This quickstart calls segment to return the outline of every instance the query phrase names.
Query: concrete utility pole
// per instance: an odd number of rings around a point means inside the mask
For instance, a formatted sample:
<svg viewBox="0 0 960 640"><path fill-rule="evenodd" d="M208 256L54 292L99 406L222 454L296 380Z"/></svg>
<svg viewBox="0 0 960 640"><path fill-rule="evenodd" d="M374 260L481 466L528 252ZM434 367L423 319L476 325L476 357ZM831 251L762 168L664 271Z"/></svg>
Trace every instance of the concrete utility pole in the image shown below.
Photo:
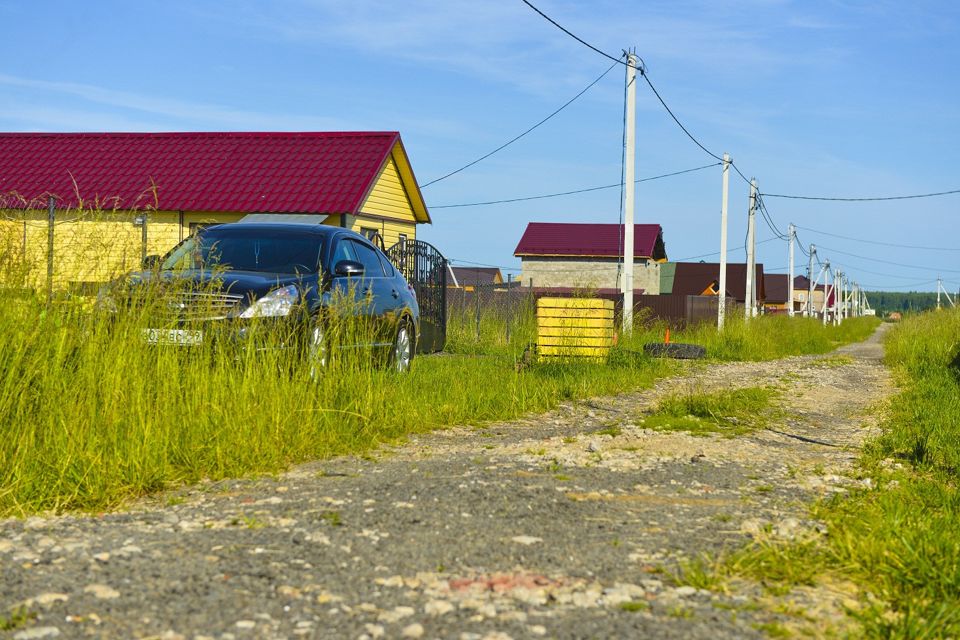
<svg viewBox="0 0 960 640"><path fill-rule="evenodd" d="M795 226L790 222L788 229L789 240L788 261L789 268L788 283L788 316L791 317L794 315L794 305L793 301L794 295L794 249L796 234Z"/></svg>
<svg viewBox="0 0 960 640"><path fill-rule="evenodd" d="M725 305L727 270L727 238L728 216L729 174L730 155L724 152L723 158L722 181L721 223L720 246L720 265L718 281L718 329L723 330L725 318Z"/></svg>
<svg viewBox="0 0 960 640"><path fill-rule="evenodd" d="M625 185L624 216L624 264L622 290L623 294L623 334L630 335L633 327L634 281L634 195L636 106L636 66L639 58L632 53L628 53L626 68L626 117L625 132L626 140L624 176Z"/></svg>
<svg viewBox="0 0 960 640"><path fill-rule="evenodd" d="M938 275L937 288L937 302L936 306L937 310L941 310L941 294L940 294L942 287L942 277Z"/></svg>
<svg viewBox="0 0 960 640"><path fill-rule="evenodd" d="M745 297L745 318L749 319L755 316L755 298L754 294L755 266L755 219L756 197L757 192L756 179L752 178L750 182L750 189L748 217L747 260L746 286Z"/></svg>
<svg viewBox="0 0 960 640"><path fill-rule="evenodd" d="M824 290L824 300L822 310L822 324L826 327L828 317L830 294L834 292L836 285L836 278L838 274L833 274L833 279L830 285L827 285L826 277L825 275ZM828 270L827 277L830 273Z"/></svg>
<svg viewBox="0 0 960 640"><path fill-rule="evenodd" d="M815 245L811 244L809 250L809 257L807 273L808 283L809 289L807 302L805 306L805 311L804 315L807 317L811 317L814 311L813 304L814 280L813 275L813 265L816 253L816 249Z"/></svg>

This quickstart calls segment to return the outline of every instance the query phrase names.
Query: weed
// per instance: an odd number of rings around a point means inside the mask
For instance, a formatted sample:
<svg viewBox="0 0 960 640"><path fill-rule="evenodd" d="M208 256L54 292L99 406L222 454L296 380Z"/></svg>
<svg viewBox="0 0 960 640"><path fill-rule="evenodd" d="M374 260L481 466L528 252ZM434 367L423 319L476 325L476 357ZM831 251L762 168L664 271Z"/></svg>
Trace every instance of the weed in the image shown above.
<svg viewBox="0 0 960 640"><path fill-rule="evenodd" d="M725 573L722 558L716 559L702 555L695 558L680 560L678 570L674 575L674 580L677 584L686 585L705 590L721 592L725 591Z"/></svg>
<svg viewBox="0 0 960 640"><path fill-rule="evenodd" d="M8 616L0 615L0 631L11 631L23 627L30 622L37 618L37 613L26 608L21 606L12 610Z"/></svg>
<svg viewBox="0 0 960 640"><path fill-rule="evenodd" d="M341 515L338 511L325 511L320 513L320 518L324 521L331 526L338 527L343 526Z"/></svg>
<svg viewBox="0 0 960 640"><path fill-rule="evenodd" d="M667 615L675 618L686 619L691 619L694 615L694 611L690 608L680 605L676 605L667 610Z"/></svg>
<svg viewBox="0 0 960 640"><path fill-rule="evenodd" d="M608 435L614 437L618 436L622 434L622 428L618 426L610 426L593 432L594 435Z"/></svg>
<svg viewBox="0 0 960 640"><path fill-rule="evenodd" d="M776 391L768 387L751 387L740 389L697 393L691 392L668 396L659 402L654 412L646 417L644 425L652 430L683 431L703 436L715 433L730 437L750 432L765 425L773 411L771 407Z"/></svg>
<svg viewBox="0 0 960 640"><path fill-rule="evenodd" d="M640 612L649 610L650 606L648 602L640 600L641 601L635 601L623 602L619 604L619 608L623 611L630 612Z"/></svg>
<svg viewBox="0 0 960 640"><path fill-rule="evenodd" d="M769 622L767 623L753 623L751 626L755 629L764 633L771 638L788 638L792 635L788 629L782 624L774 622Z"/></svg>
<svg viewBox="0 0 960 640"><path fill-rule="evenodd" d="M774 487L770 485L759 485L754 487L755 492L766 493L774 491Z"/></svg>

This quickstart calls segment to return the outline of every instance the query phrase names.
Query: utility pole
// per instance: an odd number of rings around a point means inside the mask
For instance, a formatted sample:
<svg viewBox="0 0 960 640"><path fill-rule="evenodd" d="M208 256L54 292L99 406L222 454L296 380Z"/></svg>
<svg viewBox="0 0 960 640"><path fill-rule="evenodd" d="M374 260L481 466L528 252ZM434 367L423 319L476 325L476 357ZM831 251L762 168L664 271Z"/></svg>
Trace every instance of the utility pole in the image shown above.
<svg viewBox="0 0 960 640"><path fill-rule="evenodd" d="M623 296L623 334L628 335L632 332L633 324L634 284L633 280L634 268L634 195L636 106L636 67L639 59L632 53L628 53L626 68L626 97L625 150L624 185L625 189L624 212L624 263L622 288Z"/></svg>
<svg viewBox="0 0 960 640"><path fill-rule="evenodd" d="M941 297L942 281L942 277L938 275L937 288L937 302L936 306L937 310L941 310Z"/></svg>
<svg viewBox="0 0 960 640"><path fill-rule="evenodd" d="M722 181L721 226L720 243L720 271L718 279L718 330L722 330L724 326L727 271L727 237L728 215L729 173L730 155L724 152L723 158Z"/></svg>
<svg viewBox="0 0 960 640"><path fill-rule="evenodd" d="M794 294L794 248L796 233L794 224L790 222L788 229L789 240L788 261L789 268L788 283L788 316L793 318L794 312L794 304L793 300Z"/></svg>
<svg viewBox="0 0 960 640"><path fill-rule="evenodd" d="M813 314L813 294L814 290L813 265L816 253L816 249L815 245L811 244L809 250L809 257L807 275L809 289L807 303L805 306L805 316L810 318Z"/></svg>
<svg viewBox="0 0 960 640"><path fill-rule="evenodd" d="M747 261L746 286L745 297L745 318L748 319L754 317L754 308L755 304L754 295L755 263L755 214L757 187L755 178L751 178L750 187L748 218Z"/></svg>
<svg viewBox="0 0 960 640"><path fill-rule="evenodd" d="M833 274L833 279L830 285L827 285L826 276L830 275L829 270L825 277L824 286L824 300L822 310L822 325L826 327L829 314L829 302L831 293L835 293L836 284L836 280L839 273Z"/></svg>

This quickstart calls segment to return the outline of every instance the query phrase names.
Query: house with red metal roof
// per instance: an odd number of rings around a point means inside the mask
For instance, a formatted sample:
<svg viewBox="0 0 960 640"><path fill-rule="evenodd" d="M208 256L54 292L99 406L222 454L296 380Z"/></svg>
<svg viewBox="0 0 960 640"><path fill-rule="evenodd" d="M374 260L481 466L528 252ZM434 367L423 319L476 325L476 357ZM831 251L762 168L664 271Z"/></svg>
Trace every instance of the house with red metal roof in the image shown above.
<svg viewBox="0 0 960 640"><path fill-rule="evenodd" d="M528 225L513 254L521 259L522 282L538 288L585 288L601 290L618 290L621 285L624 225L613 224L573 223L549 223L533 222ZM634 228L634 289L636 293L658 294L660 283L659 267L667 258L661 226L657 224L637 224Z"/></svg>
<svg viewBox="0 0 960 640"><path fill-rule="evenodd" d="M57 284L102 280L139 265L142 255L163 253L198 228L210 224L238 221L254 213L259 220L295 216L299 220L346 227L368 235L380 234L387 246L416 237L417 225L432 221L398 132L219 132L205 133L0 133L0 207L3 211L4 240L21 251L26 262L44 266L48 243L48 206L55 220L53 248Z"/></svg>
<svg viewBox="0 0 960 640"><path fill-rule="evenodd" d="M468 291L472 291L479 287L491 287L495 285L503 284L504 280L500 268L492 267L448 266L449 276L447 284L448 288L460 288Z"/></svg>

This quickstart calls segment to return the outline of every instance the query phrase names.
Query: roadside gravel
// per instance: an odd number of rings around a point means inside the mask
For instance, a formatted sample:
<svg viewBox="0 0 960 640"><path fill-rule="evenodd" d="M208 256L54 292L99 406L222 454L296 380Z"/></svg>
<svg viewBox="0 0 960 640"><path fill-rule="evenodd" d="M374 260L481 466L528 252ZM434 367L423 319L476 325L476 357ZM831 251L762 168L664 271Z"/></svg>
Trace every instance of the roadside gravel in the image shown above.
<svg viewBox="0 0 960 640"><path fill-rule="evenodd" d="M210 483L164 495L121 512L94 516L59 516L0 521L0 620L15 628L0 632L1 638L167 638L452 638L466 640L521 638L760 638L775 625L810 628L828 636L844 629L843 605L854 595L845 585L791 593L788 605L747 582L723 594L680 585L670 577L682 560L740 547L754 537L820 535L824 526L809 519L807 504L858 485L852 465L862 440L876 430L878 405L891 391L891 381L882 364L881 330L867 341L842 348L829 356L804 356L770 362L691 366L682 377L662 381L655 389L564 405L547 414L475 428L460 427L421 436L367 458L343 458L302 465L281 476ZM778 386L785 415L765 430L734 438L702 437L645 430L641 419L661 394L760 385Z"/></svg>

